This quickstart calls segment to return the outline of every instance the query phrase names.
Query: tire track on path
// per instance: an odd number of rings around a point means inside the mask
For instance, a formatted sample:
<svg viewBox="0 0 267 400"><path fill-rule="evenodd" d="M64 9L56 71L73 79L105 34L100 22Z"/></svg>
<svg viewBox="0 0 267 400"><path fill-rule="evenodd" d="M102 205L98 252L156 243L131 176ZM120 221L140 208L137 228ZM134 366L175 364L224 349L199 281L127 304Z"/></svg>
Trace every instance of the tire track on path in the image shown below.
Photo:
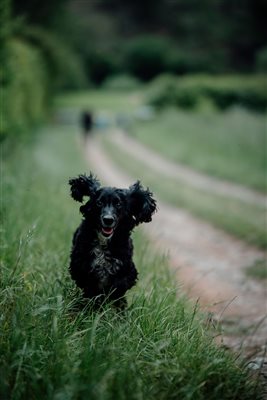
<svg viewBox="0 0 267 400"><path fill-rule="evenodd" d="M146 163L150 168L162 175L182 181L196 188L220 195L238 199L249 204L267 207L267 196L261 193L237 184L227 181L218 179L199 172L189 167L174 162L167 159L139 142L119 129L114 129L109 135L113 143L115 143L120 149L129 154L136 159Z"/></svg>

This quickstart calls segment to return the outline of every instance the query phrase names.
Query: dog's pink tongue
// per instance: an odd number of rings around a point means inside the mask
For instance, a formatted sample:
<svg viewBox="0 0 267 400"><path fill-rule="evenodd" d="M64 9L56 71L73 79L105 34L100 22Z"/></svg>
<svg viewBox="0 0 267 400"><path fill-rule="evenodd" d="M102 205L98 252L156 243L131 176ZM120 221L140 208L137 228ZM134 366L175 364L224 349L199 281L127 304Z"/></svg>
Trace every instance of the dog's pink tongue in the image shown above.
<svg viewBox="0 0 267 400"><path fill-rule="evenodd" d="M102 231L106 234L109 235L113 232L113 228L106 228L102 227Z"/></svg>

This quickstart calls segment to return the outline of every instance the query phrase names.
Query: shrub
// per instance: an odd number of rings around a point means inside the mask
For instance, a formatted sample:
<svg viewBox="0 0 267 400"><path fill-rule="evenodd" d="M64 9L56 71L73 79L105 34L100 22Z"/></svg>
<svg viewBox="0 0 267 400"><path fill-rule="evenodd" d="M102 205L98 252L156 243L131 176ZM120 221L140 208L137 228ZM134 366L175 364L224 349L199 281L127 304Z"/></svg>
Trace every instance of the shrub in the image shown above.
<svg viewBox="0 0 267 400"><path fill-rule="evenodd" d="M48 77L43 56L37 49L19 40L11 40L8 44L8 58L7 63L9 80L3 86L4 105L5 109L3 115L1 126L1 136L25 131L35 124L42 120L46 112L48 103L48 95L47 91L48 81Z"/></svg>
<svg viewBox="0 0 267 400"><path fill-rule="evenodd" d="M96 86L100 85L110 76L117 73L119 68L118 61L116 57L110 52L103 51L96 49L91 49L86 56L86 65L87 73L91 80Z"/></svg>
<svg viewBox="0 0 267 400"><path fill-rule="evenodd" d="M3 102L3 115L1 115L1 123L0 132L2 137L10 134L14 134L24 132L28 130L43 119L48 109L49 102L56 90L61 89L68 89L81 88L87 85L87 80L81 64L75 54L65 46L51 34L40 28L26 28L22 26L19 34L21 39L11 39L11 34L4 37L3 44L4 51L0 52L3 68L1 72L1 87Z"/></svg>
<svg viewBox="0 0 267 400"><path fill-rule="evenodd" d="M144 81L148 81L166 70L166 64L167 62L166 57L168 53L170 44L169 45L169 41L162 37L148 36L141 36L129 42L126 51L125 57L126 61L126 68L129 73L135 76Z"/></svg>
<svg viewBox="0 0 267 400"><path fill-rule="evenodd" d="M267 108L267 94L265 90L265 76L223 76L221 77L214 77L203 81L202 88L202 93L213 101L218 108L224 110L236 104L255 111L262 112Z"/></svg>
<svg viewBox="0 0 267 400"><path fill-rule="evenodd" d="M173 74L178 75L182 75L204 71L208 72L212 72L213 67L214 63L211 63L210 60L199 55L194 52L188 52L178 49L173 45L166 56L166 71Z"/></svg>
<svg viewBox="0 0 267 400"><path fill-rule="evenodd" d="M147 102L153 106L157 108L162 108L170 106L175 104L175 96L177 85L177 78L171 75L163 74L156 78L152 81L148 88L147 95Z"/></svg>
<svg viewBox="0 0 267 400"><path fill-rule="evenodd" d="M170 106L176 106L187 109L192 108L196 106L198 100L197 91L193 88L189 88L182 84L182 81L176 77L172 75L161 75L152 82L149 88L147 98L148 103L158 108L164 108Z"/></svg>
<svg viewBox="0 0 267 400"><path fill-rule="evenodd" d="M88 85L88 81L84 69L83 65L77 54L74 52L59 39L54 35L39 27L30 27L28 28L24 28L22 33L26 40L31 43L42 51L50 77L50 85L52 90L67 89L78 89L86 87Z"/></svg>
<svg viewBox="0 0 267 400"><path fill-rule="evenodd" d="M267 73L267 47L264 47L259 50L256 56L256 70L260 72Z"/></svg>
<svg viewBox="0 0 267 400"><path fill-rule="evenodd" d="M154 80L150 85L147 96L148 103L159 108L175 105L184 108L193 108L204 98L210 99L220 110L224 110L234 105L239 105L254 111L262 112L266 110L267 106L267 93L265 89L266 79L265 75L251 76L217 76L197 75L180 78L170 75L162 75Z"/></svg>
<svg viewBox="0 0 267 400"><path fill-rule="evenodd" d="M193 91L191 91L186 88L184 88L181 86L180 88L179 86L175 97L175 102L178 107L185 109L192 109L197 105L198 99L198 98L195 92Z"/></svg>

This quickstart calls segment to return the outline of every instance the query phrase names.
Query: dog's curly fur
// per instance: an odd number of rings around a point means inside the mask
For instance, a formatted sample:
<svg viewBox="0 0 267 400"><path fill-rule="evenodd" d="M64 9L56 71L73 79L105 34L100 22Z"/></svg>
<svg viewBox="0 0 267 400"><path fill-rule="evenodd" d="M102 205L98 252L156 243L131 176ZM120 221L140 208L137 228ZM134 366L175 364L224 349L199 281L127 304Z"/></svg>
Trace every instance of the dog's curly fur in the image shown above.
<svg viewBox="0 0 267 400"><path fill-rule="evenodd" d="M72 278L83 291L84 297L94 299L94 303L98 306L108 298L118 307L122 308L126 305L125 294L128 289L135 285L138 273L132 260L133 252L133 244L130 236L135 226L141 223L151 221L152 215L156 210L156 202L148 188L144 189L138 181L127 189L122 189L107 187L101 187L96 177L91 172L89 176L81 175L69 180L72 198L79 202L83 202L84 197L88 196L89 200L79 208L84 218L74 234L69 268Z"/></svg>

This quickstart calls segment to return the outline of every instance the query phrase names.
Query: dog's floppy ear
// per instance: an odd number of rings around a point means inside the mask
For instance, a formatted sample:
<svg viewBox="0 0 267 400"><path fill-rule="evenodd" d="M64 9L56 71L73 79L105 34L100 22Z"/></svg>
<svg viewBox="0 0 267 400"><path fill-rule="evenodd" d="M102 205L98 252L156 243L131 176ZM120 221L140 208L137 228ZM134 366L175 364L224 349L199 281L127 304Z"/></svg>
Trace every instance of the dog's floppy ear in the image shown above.
<svg viewBox="0 0 267 400"><path fill-rule="evenodd" d="M95 193L100 186L100 183L96 177L95 177L91 172L89 176L84 175L80 175L76 178L69 179L69 183L71 187L71 195L73 199L77 201L82 202L84 196L88 196L90 197L95 194Z"/></svg>
<svg viewBox="0 0 267 400"><path fill-rule="evenodd" d="M146 191L142 186L138 180L137 182L130 186L128 194L130 211L136 222L136 225L143 222L151 222L153 213L156 211L156 202L154 198L153 199L153 194L147 187Z"/></svg>

